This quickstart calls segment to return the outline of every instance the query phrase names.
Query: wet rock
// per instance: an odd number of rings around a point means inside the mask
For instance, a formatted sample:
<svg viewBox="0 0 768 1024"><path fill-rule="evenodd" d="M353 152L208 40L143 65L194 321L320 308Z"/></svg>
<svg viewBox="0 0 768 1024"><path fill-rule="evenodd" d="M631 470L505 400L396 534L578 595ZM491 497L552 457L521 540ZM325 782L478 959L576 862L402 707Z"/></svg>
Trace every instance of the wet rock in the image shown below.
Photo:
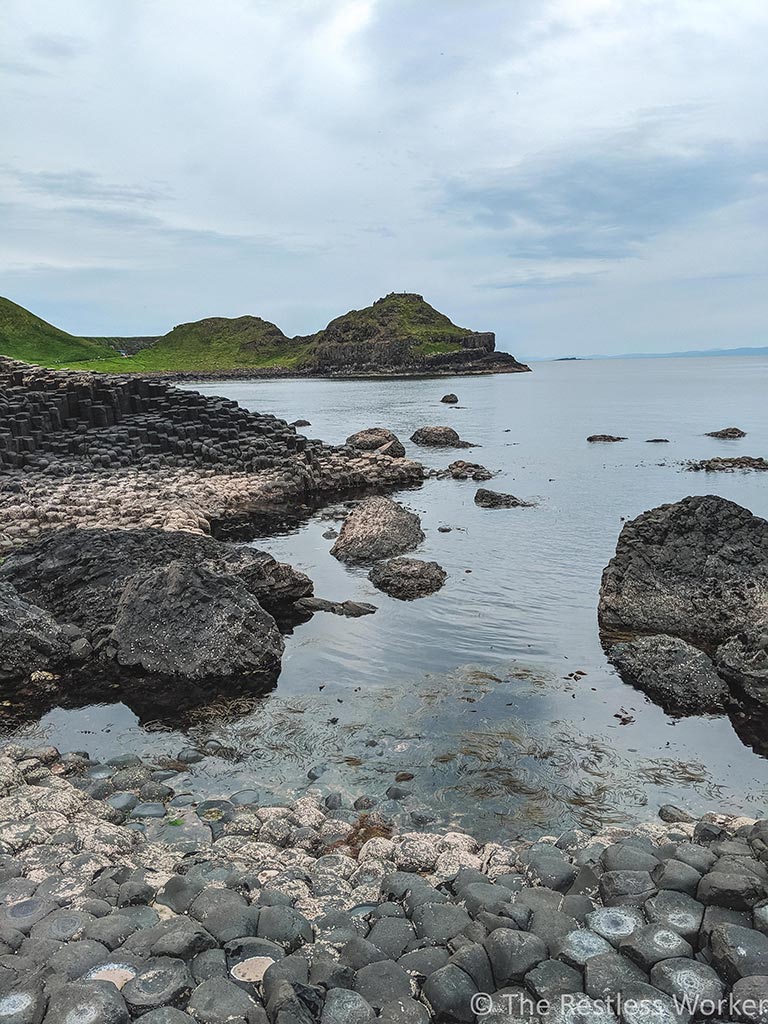
<svg viewBox="0 0 768 1024"><path fill-rule="evenodd" d="M587 441L591 443L613 443L626 440L626 437L618 436L607 434L595 434L587 437Z"/></svg>
<svg viewBox="0 0 768 1024"><path fill-rule="evenodd" d="M373 452L382 451L391 456L397 458L405 457L405 448L395 434L386 428L375 427L360 431L348 437L345 443L349 446L359 450Z"/></svg>
<svg viewBox="0 0 768 1024"><path fill-rule="evenodd" d="M525 984L535 997L540 1000L554 1001L560 996L583 991L583 976L581 971L557 960L544 960L525 975Z"/></svg>
<svg viewBox="0 0 768 1024"><path fill-rule="evenodd" d="M698 885L697 898L703 904L725 907L736 910L744 910L749 909L766 896L766 884L761 879L750 874L739 874L714 870L703 877Z"/></svg>
<svg viewBox="0 0 768 1024"><path fill-rule="evenodd" d="M475 504L483 508L493 509L504 508L533 507L535 503L527 502L512 495L494 491L485 488L481 488L476 492L474 500Z"/></svg>
<svg viewBox="0 0 768 1024"><path fill-rule="evenodd" d="M705 436L721 439L728 439L732 440L736 439L740 439L746 436L746 432L737 427L732 426L705 433Z"/></svg>
<svg viewBox="0 0 768 1024"><path fill-rule="evenodd" d="M711 930L710 939L712 965L721 977L732 984L743 978L755 975L768 975L768 936L747 927L731 924L721 924Z"/></svg>
<svg viewBox="0 0 768 1024"><path fill-rule="evenodd" d="M501 928L492 932L484 941L497 987L501 988L513 982L520 982L529 971L548 958L548 950L543 940L534 935L506 928Z"/></svg>
<svg viewBox="0 0 768 1024"><path fill-rule="evenodd" d="M602 874L599 881L600 894L603 902L607 907L622 906L629 906L642 907L648 898L658 892L649 871L607 871Z"/></svg>
<svg viewBox="0 0 768 1024"><path fill-rule="evenodd" d="M378 589L399 600L411 600L426 596L439 590L447 578L447 574L437 562L430 562L409 558L395 558L374 566L369 573L369 579Z"/></svg>
<svg viewBox="0 0 768 1024"><path fill-rule="evenodd" d="M629 985L637 982L642 983L647 981L647 975L640 966L615 951L611 951L589 958L584 965L585 992L594 999L603 999L614 998L625 990Z"/></svg>
<svg viewBox="0 0 768 1024"><path fill-rule="evenodd" d="M0 581L0 679L26 678L35 670L46 669L50 664L63 661L69 649L66 639L57 623L50 614L26 600L10 585Z"/></svg>
<svg viewBox="0 0 768 1024"><path fill-rule="evenodd" d="M659 634L655 634L616 644L609 649L609 659L616 668L623 680L641 690L668 712L690 715L722 712L729 700L728 687L716 672L711 660L700 650L678 638Z"/></svg>
<svg viewBox="0 0 768 1024"><path fill-rule="evenodd" d="M614 556L602 575L599 607L600 627L650 634L664 633L706 645L718 645L761 619L764 614L764 596L768 581L768 523L733 502L712 495L688 497L678 502L653 509L624 524Z"/></svg>
<svg viewBox="0 0 768 1024"><path fill-rule="evenodd" d="M14 988L13 990L0 993L0 1023L5 1024L41 1024L48 1002L47 997L40 984L32 982Z"/></svg>
<svg viewBox="0 0 768 1024"><path fill-rule="evenodd" d="M586 962L593 957L603 954L612 952L612 947L605 939L588 929L576 929L556 939L551 946L551 953L553 957L562 961L575 968L583 968Z"/></svg>
<svg viewBox="0 0 768 1024"><path fill-rule="evenodd" d="M483 481L490 480L494 474L481 464L469 462L462 460L457 460L448 465L448 472L452 478L458 480L464 480L471 479L475 481Z"/></svg>
<svg viewBox="0 0 768 1024"><path fill-rule="evenodd" d="M383 497L374 497L363 500L345 520L337 540L330 553L341 561L352 563L372 562L402 554L416 547L424 538L418 516L390 499Z"/></svg>
<svg viewBox="0 0 768 1024"><path fill-rule="evenodd" d="M731 1000L740 1019L756 1024L766 1024L768 1020L768 976L754 976L742 978L734 984L731 995Z"/></svg>
<svg viewBox="0 0 768 1024"><path fill-rule="evenodd" d="M133 578L127 585L119 602L111 639L117 650L120 665L139 666L146 671L196 679L244 673L274 673L279 667L284 644L274 620L242 584L204 568L178 562Z"/></svg>
<svg viewBox="0 0 768 1024"><path fill-rule="evenodd" d="M679 934L695 947L698 943L698 934L703 921L705 907L685 893L671 890L663 890L646 902L644 910L649 922L660 925Z"/></svg>
<svg viewBox="0 0 768 1024"><path fill-rule="evenodd" d="M392 960L383 960L362 967L357 971L355 979L355 991L361 995L374 1009L379 1009L387 1002L395 998L409 997L411 993L410 980L404 970Z"/></svg>
<svg viewBox="0 0 768 1024"><path fill-rule="evenodd" d="M441 398L440 401L445 404L458 404L458 396L453 393L448 393Z"/></svg>
<svg viewBox="0 0 768 1024"><path fill-rule="evenodd" d="M728 472L751 471L764 472L768 471L768 462L765 458L742 455L737 457L716 457L702 460L687 462L686 469L690 471L717 472Z"/></svg>
<svg viewBox="0 0 768 1024"><path fill-rule="evenodd" d="M679 959L665 959L653 966L650 974L651 984L674 998L683 1006L687 1000L690 1006L700 1005L704 1000L717 1002L723 998L725 987L722 981L710 966L687 958Z"/></svg>
<svg viewBox="0 0 768 1024"><path fill-rule="evenodd" d="M586 924L593 931L608 941L613 946L618 948L622 941L627 938L646 923L646 918L640 909L630 906L600 907L586 916Z"/></svg>
<svg viewBox="0 0 768 1024"><path fill-rule="evenodd" d="M355 618L375 613L378 609L374 604L349 600L339 602L313 597L302 599L296 603L296 608L310 612L323 611L351 618Z"/></svg>
<svg viewBox="0 0 768 1024"><path fill-rule="evenodd" d="M183 961L169 958L160 958L147 961L146 966L136 977L127 983L122 992L126 1002L135 1016L166 1005L176 1006L185 999L193 987L194 982L188 967Z"/></svg>
<svg viewBox="0 0 768 1024"><path fill-rule="evenodd" d="M470 443L462 440L456 430L448 426L426 426L416 430L410 439L415 444L426 447L448 447L467 448L474 446Z"/></svg>
<svg viewBox="0 0 768 1024"><path fill-rule="evenodd" d="M462 970L454 964L448 964L432 974L427 978L422 991L422 996L432 1012L433 1019L458 1022L458 1024L471 1024L476 1019L472 1004L472 998L478 990L475 982Z"/></svg>
<svg viewBox="0 0 768 1024"><path fill-rule="evenodd" d="M355 992L346 990L342 988L332 988L326 995L321 1017L321 1024L371 1024L377 1018L373 1009L362 996Z"/></svg>

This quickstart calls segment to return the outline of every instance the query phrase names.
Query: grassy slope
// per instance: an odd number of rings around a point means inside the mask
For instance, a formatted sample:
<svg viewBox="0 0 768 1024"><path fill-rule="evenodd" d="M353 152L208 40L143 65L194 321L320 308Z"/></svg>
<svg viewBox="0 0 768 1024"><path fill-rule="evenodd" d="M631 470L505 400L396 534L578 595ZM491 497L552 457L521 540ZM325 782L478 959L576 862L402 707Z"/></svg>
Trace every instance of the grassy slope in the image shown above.
<svg viewBox="0 0 768 1024"><path fill-rule="evenodd" d="M113 355L114 351L100 340L75 337L50 324L8 299L0 297L0 354L27 362L50 366L59 366L81 361L99 359Z"/></svg>
<svg viewBox="0 0 768 1024"><path fill-rule="evenodd" d="M456 351L460 349L459 339L471 333L468 329L453 324L449 318L435 309L420 296L408 293L392 293L361 310L354 310L332 321L325 330L315 336L317 342L368 340L394 338L411 341L411 352L418 357ZM456 342L451 341L452 336L456 338Z"/></svg>

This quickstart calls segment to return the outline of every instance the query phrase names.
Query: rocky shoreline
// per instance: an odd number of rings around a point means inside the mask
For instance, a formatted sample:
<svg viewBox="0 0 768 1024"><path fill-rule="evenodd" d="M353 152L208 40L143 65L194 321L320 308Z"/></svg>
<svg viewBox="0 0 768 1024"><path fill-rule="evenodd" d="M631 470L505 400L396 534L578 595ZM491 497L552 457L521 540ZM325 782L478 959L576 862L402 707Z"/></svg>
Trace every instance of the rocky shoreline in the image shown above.
<svg viewBox="0 0 768 1024"><path fill-rule="evenodd" d="M763 1022L766 1012L748 1001L768 999L768 822L710 814L697 821L676 807L664 806L653 823L594 836L575 831L530 842L512 839L481 845L465 832L428 832L404 810L402 786L380 794L323 793L309 778L306 794L282 805L250 790L202 801L178 781L204 754L192 748L146 763L128 754L95 764L84 754L8 746L0 755L0 1019L17 1024L123 1024L138 1018L149 1024L310 1024L501 1020L576 1022L669 1022L716 1015L717 1005L741 1006L740 1020Z"/></svg>

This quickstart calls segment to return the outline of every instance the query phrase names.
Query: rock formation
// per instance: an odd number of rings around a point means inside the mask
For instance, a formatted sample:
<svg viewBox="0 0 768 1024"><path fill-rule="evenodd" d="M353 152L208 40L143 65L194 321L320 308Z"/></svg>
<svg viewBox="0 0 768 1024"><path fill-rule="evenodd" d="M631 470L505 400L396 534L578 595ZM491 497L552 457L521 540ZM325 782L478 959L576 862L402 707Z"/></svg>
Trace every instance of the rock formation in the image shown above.
<svg viewBox="0 0 768 1024"><path fill-rule="evenodd" d="M625 437L606 434L595 434L587 437L587 441L590 443L614 443L626 440Z"/></svg>
<svg viewBox="0 0 768 1024"><path fill-rule="evenodd" d="M484 488L479 488L475 494L474 503L481 507L489 509L507 508L528 507L533 507L534 503L527 502L513 495L495 491Z"/></svg>
<svg viewBox="0 0 768 1024"><path fill-rule="evenodd" d="M475 481L483 481L491 479L494 474L485 467L480 464L468 462L463 460L457 460L448 465L448 470L450 475L453 479L460 480L471 479Z"/></svg>
<svg viewBox="0 0 768 1024"><path fill-rule="evenodd" d="M731 426L714 431L706 433L705 436L721 439L726 439L731 440L740 439L746 436L746 432L739 428Z"/></svg>
<svg viewBox="0 0 768 1024"><path fill-rule="evenodd" d="M760 717L768 711L768 523L737 504L716 496L695 496L647 511L623 526L615 554L603 573L598 611L604 641L623 676L640 686L666 690L670 701L693 708L696 686L708 702L707 693L717 694L709 669L710 657L698 656L673 638L694 645L713 657L711 663L730 689L730 700L744 702L747 715ZM654 634L648 642L616 646L619 634Z"/></svg>
<svg viewBox="0 0 768 1024"><path fill-rule="evenodd" d="M435 592L441 588L447 578L447 574L437 562L408 558L392 558L373 567L369 573L369 578L376 588L393 597L403 600L411 600L425 596Z"/></svg>
<svg viewBox="0 0 768 1024"><path fill-rule="evenodd" d="M401 458L406 456L405 448L395 434L390 429L379 427L375 427L362 430L346 438L346 445L361 451L377 452L388 455L394 458Z"/></svg>
<svg viewBox="0 0 768 1024"><path fill-rule="evenodd" d="M415 444L426 447L447 447L464 448L475 447L471 443L462 440L456 430L448 426L426 426L417 429L410 439Z"/></svg>
<svg viewBox="0 0 768 1024"><path fill-rule="evenodd" d="M352 563L372 562L402 554L415 548L424 538L418 515L405 509L399 504L385 497L373 497L364 500L352 510L343 523L338 538L331 549L331 554L341 561Z"/></svg>

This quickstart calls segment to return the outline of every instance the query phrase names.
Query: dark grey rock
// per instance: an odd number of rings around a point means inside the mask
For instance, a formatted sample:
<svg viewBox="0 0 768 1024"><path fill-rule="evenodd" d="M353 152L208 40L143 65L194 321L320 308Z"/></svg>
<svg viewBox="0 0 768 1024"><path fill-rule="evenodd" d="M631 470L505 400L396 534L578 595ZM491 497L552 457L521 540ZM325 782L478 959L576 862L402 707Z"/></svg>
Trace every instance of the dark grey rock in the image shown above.
<svg viewBox="0 0 768 1024"><path fill-rule="evenodd" d="M749 928L731 924L722 924L712 929L710 942L712 965L721 977L732 984L742 978L755 975L768 975L768 936Z"/></svg>
<svg viewBox="0 0 768 1024"><path fill-rule="evenodd" d="M599 935L589 929L576 929L555 940L551 946L552 957L561 960L575 968L583 968L586 962L592 957L613 951L609 942Z"/></svg>
<svg viewBox="0 0 768 1024"><path fill-rule="evenodd" d="M31 930L31 937L36 938L46 938L64 942L82 937L88 926L95 921L91 915L77 910L62 909L55 911L35 924Z"/></svg>
<svg viewBox="0 0 768 1024"><path fill-rule="evenodd" d="M387 1002L395 998L411 996L410 982L407 974L399 965L390 960L384 960L379 962L366 965L357 970L355 980L355 990L375 1009L379 1009Z"/></svg>
<svg viewBox="0 0 768 1024"><path fill-rule="evenodd" d="M763 899L768 893L765 882L751 875L726 873L718 871L712 871L702 877L697 889L697 898L702 904L720 906L736 910L748 910Z"/></svg>
<svg viewBox="0 0 768 1024"><path fill-rule="evenodd" d="M484 942L492 968L497 987L501 988L513 982L521 982L528 972L549 956L546 944L537 936L511 929L500 928L490 934Z"/></svg>
<svg viewBox="0 0 768 1024"><path fill-rule="evenodd" d="M582 972L558 960L544 960L525 975L525 984L537 999L556 1000L559 996L583 991L583 977Z"/></svg>
<svg viewBox="0 0 768 1024"><path fill-rule="evenodd" d="M359 993L341 988L333 988L326 995L321 1017L321 1024L371 1024L376 1018L373 1009Z"/></svg>
<svg viewBox="0 0 768 1024"><path fill-rule="evenodd" d="M658 866L652 873L653 880L659 890L672 890L695 897L702 876L697 870L684 862L674 859L668 859Z"/></svg>
<svg viewBox="0 0 768 1024"><path fill-rule="evenodd" d="M457 1024L473 1024L475 1015L472 1003L472 998L478 990L476 983L462 970L457 966L449 963L428 977L422 990L422 997L431 1010L434 1019L438 1020L459 1022Z"/></svg>
<svg viewBox="0 0 768 1024"><path fill-rule="evenodd" d="M43 988L37 981L18 984L9 991L0 991L0 1023L5 1024L41 1024L46 1008L48 1000Z"/></svg>
<svg viewBox="0 0 768 1024"><path fill-rule="evenodd" d="M470 923L471 919L466 910L462 907L446 903L426 903L415 908L412 914L412 919L417 935L422 938L427 938L437 944L444 943L455 936Z"/></svg>
<svg viewBox="0 0 768 1024"><path fill-rule="evenodd" d="M657 890L650 875L647 871L609 871L602 874L599 883L600 894L604 904L608 906L629 906L642 907L648 898L655 894Z"/></svg>
<svg viewBox="0 0 768 1024"><path fill-rule="evenodd" d="M226 979L228 975L227 959L224 950L217 948L212 948L201 952L194 956L190 964L190 968L194 981L198 984L204 981L215 979Z"/></svg>
<svg viewBox="0 0 768 1024"><path fill-rule="evenodd" d="M216 947L216 939L196 921L183 917L168 922L172 926L166 929L163 934L153 944L151 948L151 954L156 957L169 957L188 961L199 953Z"/></svg>
<svg viewBox="0 0 768 1024"><path fill-rule="evenodd" d="M388 1001L383 1006L379 1015L379 1024L429 1024L429 1013L425 1005L410 998L404 997Z"/></svg>
<svg viewBox="0 0 768 1024"><path fill-rule="evenodd" d="M678 843L675 849L675 859L691 866L701 874L705 874L711 870L716 862L717 858L715 854L700 845L690 842Z"/></svg>
<svg viewBox="0 0 768 1024"><path fill-rule="evenodd" d="M339 959L341 964L352 967L356 971L364 966L390 959L384 952L366 939L356 935L341 948Z"/></svg>
<svg viewBox="0 0 768 1024"><path fill-rule="evenodd" d="M649 922L660 925L678 933L694 947L698 945L698 935L703 921L704 907L685 893L669 890L663 890L647 901L644 909Z"/></svg>
<svg viewBox="0 0 768 1024"><path fill-rule="evenodd" d="M200 1024L260 1024L263 1018L263 1013L256 1002L249 994L232 982L220 979L212 979L203 982L196 987L189 998L187 1009L191 1017Z"/></svg>
<svg viewBox="0 0 768 1024"><path fill-rule="evenodd" d="M725 987L722 981L710 966L687 958L664 960L654 965L650 974L651 984L676 999L681 1003L686 999L692 1007L698 1005L705 1000L712 1000L716 1002L723 998Z"/></svg>
<svg viewBox="0 0 768 1024"><path fill-rule="evenodd" d="M479 488L476 493L474 499L474 503L480 507L490 509L528 507L532 507L533 503L525 501L511 494L494 491L486 488Z"/></svg>
<svg viewBox="0 0 768 1024"><path fill-rule="evenodd" d="M532 912L528 926L530 932L537 935L550 947L559 939L579 928L580 924L576 919L559 911L541 908Z"/></svg>
<svg viewBox="0 0 768 1024"><path fill-rule="evenodd" d="M641 690L667 711L676 714L692 715L722 712L729 702L729 688L718 674L710 658L700 650L677 637L655 634L616 644L609 649L609 659L616 668L623 681Z"/></svg>
<svg viewBox="0 0 768 1024"><path fill-rule="evenodd" d="M625 990L628 985L635 982L647 982L647 974L635 963L616 952L612 951L591 958L584 963L584 988L589 996L596 999L614 998Z"/></svg>
<svg viewBox="0 0 768 1024"><path fill-rule="evenodd" d="M603 1001L590 999L587 995L573 1002L556 1003L551 1009L546 1018L548 1024L616 1024L617 1020L616 1016Z"/></svg>
<svg viewBox="0 0 768 1024"><path fill-rule="evenodd" d="M427 977L435 971L447 964L449 959L448 950L440 946L436 946L413 950L400 956L397 961L400 966L409 973L422 977Z"/></svg>
<svg viewBox="0 0 768 1024"><path fill-rule="evenodd" d="M382 918L375 921L366 938L384 952L389 958L396 959L403 953L415 937L415 931L412 924L405 919L389 918Z"/></svg>
<svg viewBox="0 0 768 1024"><path fill-rule="evenodd" d="M368 577L376 588L400 600L412 600L432 594L441 588L447 578L447 574L437 562L402 557L392 559L378 564L370 570Z"/></svg>
<svg viewBox="0 0 768 1024"><path fill-rule="evenodd" d="M55 973L59 974L68 981L76 981L96 964L108 958L109 950L102 944L90 939L84 939L65 944L49 958L48 965Z"/></svg>
<svg viewBox="0 0 768 1024"><path fill-rule="evenodd" d="M480 942L467 942L458 949L450 958L449 963L459 968L471 978L475 985L477 991L491 991L494 987L494 980L490 961L486 950Z"/></svg>
<svg viewBox="0 0 768 1024"><path fill-rule="evenodd" d="M262 907L259 913L257 935L275 942L290 953L305 943L312 942L313 938L312 926L299 912L290 907L278 906Z"/></svg>
<svg viewBox="0 0 768 1024"><path fill-rule="evenodd" d="M740 1018L752 1024L768 1024L768 976L753 976L740 979L734 984L731 995L731 999Z"/></svg>
<svg viewBox="0 0 768 1024"><path fill-rule="evenodd" d="M25 935L30 933L33 926L58 908L52 901L33 896L15 903L0 906L0 927L9 927Z"/></svg>
<svg viewBox="0 0 768 1024"><path fill-rule="evenodd" d="M178 1009L169 1007L165 1007L151 1011L141 1017L142 1024L194 1024L193 1018L186 1013Z"/></svg>
<svg viewBox="0 0 768 1024"><path fill-rule="evenodd" d="M651 984L636 982L626 987L621 994L621 1024L681 1024L681 1020L687 1019L686 1011L680 1011L672 999Z"/></svg>
<svg viewBox="0 0 768 1024"><path fill-rule="evenodd" d="M593 931L605 939L613 946L618 948L623 940L627 938L646 923L646 919L643 913L639 908L628 906L598 908L586 916L586 924Z"/></svg>
<svg viewBox="0 0 768 1024"><path fill-rule="evenodd" d="M134 1015L140 1015L150 1010L166 1005L176 1006L184 1000L193 987L194 981L186 963L180 960L168 958L159 958L148 961L145 967L137 977L127 983L122 991L123 997Z"/></svg>
<svg viewBox="0 0 768 1024"><path fill-rule="evenodd" d="M99 1024L129 1024L129 1015L123 995L109 982L90 982L79 984L69 984L58 989L51 995L45 1019L45 1024L71 1024L82 1021L92 1021Z"/></svg>
<svg viewBox="0 0 768 1024"><path fill-rule="evenodd" d="M648 971L658 962L665 959L684 957L692 957L693 953L691 945L676 932L661 925L650 924L639 929L631 936L623 941L620 946L621 953L637 963L643 970Z"/></svg>

